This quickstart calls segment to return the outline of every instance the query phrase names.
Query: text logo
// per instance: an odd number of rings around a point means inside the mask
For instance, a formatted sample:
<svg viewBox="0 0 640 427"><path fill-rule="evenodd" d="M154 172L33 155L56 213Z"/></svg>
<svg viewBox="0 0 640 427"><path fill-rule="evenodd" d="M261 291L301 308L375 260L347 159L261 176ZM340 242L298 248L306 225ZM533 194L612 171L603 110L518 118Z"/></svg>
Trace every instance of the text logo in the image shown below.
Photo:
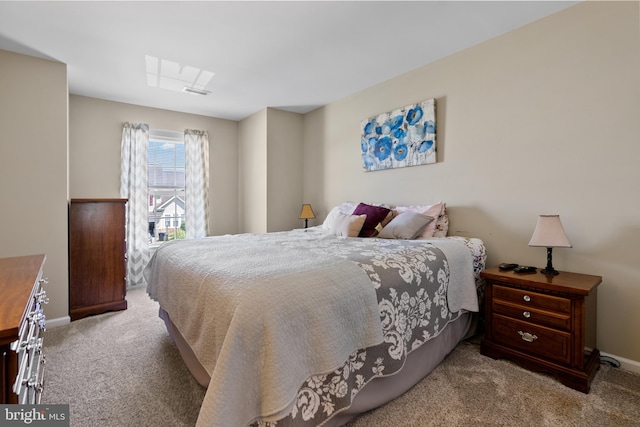
<svg viewBox="0 0 640 427"><path fill-rule="evenodd" d="M0 425L5 426L27 426L50 427L69 427L69 404L58 404L56 405L0 405Z"/></svg>

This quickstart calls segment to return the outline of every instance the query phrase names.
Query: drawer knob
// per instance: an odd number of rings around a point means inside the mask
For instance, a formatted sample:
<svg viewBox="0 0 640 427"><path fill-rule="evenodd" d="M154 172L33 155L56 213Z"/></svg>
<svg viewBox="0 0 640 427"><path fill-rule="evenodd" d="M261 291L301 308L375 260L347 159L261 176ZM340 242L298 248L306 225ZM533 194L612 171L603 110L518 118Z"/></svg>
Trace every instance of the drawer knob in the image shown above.
<svg viewBox="0 0 640 427"><path fill-rule="evenodd" d="M524 295L523 297L524 301L529 302L531 301L531 299L529 295Z"/></svg>
<svg viewBox="0 0 640 427"><path fill-rule="evenodd" d="M531 314L529 311L525 311L524 310L523 315L525 318L530 318Z"/></svg>
<svg viewBox="0 0 640 427"><path fill-rule="evenodd" d="M538 338L537 336L527 332L518 331L519 335L521 336L523 341L530 342L532 342Z"/></svg>

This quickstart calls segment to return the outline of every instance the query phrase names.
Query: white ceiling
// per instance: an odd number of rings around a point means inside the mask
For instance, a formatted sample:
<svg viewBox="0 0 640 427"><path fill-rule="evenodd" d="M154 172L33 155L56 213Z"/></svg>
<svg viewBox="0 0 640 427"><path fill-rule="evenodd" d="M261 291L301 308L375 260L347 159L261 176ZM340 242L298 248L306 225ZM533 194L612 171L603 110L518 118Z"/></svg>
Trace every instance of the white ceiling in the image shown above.
<svg viewBox="0 0 640 427"><path fill-rule="evenodd" d="M116 101L235 120L240 120L266 107L273 107L304 113L559 11L578 2L542 1L351 1L300 1L98 2L75 1L17 2L0 1L0 49L7 50L67 63L70 93ZM163 88L168 80L151 77L154 86L148 85L146 62L164 73L173 69L173 79L189 80L191 71L205 70L215 73L204 88L212 93L206 97Z"/></svg>

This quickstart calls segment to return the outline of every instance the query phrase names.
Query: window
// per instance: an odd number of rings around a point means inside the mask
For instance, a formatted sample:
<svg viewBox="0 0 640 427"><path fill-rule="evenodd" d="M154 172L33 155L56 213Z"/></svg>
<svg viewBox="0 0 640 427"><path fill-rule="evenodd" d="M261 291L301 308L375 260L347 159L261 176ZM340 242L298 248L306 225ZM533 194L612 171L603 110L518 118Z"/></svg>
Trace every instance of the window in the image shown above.
<svg viewBox="0 0 640 427"><path fill-rule="evenodd" d="M182 132L165 131L151 129L149 133L148 152L148 171L149 203L148 210L149 232L149 240L151 244L177 239L185 239L185 163L184 136Z"/></svg>

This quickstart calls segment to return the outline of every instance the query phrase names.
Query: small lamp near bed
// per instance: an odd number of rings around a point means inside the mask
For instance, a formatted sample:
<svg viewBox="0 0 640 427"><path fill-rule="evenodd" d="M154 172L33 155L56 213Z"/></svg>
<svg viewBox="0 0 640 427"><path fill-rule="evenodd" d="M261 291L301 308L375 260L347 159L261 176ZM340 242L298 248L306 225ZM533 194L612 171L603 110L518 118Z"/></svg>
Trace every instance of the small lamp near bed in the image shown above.
<svg viewBox="0 0 640 427"><path fill-rule="evenodd" d="M536 247L547 247L547 264L545 268L539 272L546 275L557 275L560 273L554 269L552 265L552 248L559 247L571 248L572 246L568 239L558 215L539 215L537 224L532 237L528 245Z"/></svg>
<svg viewBox="0 0 640 427"><path fill-rule="evenodd" d="M300 219L304 219L305 223L305 229L308 228L308 220L311 219L315 219L316 217L314 213L310 204L303 204L299 218Z"/></svg>

